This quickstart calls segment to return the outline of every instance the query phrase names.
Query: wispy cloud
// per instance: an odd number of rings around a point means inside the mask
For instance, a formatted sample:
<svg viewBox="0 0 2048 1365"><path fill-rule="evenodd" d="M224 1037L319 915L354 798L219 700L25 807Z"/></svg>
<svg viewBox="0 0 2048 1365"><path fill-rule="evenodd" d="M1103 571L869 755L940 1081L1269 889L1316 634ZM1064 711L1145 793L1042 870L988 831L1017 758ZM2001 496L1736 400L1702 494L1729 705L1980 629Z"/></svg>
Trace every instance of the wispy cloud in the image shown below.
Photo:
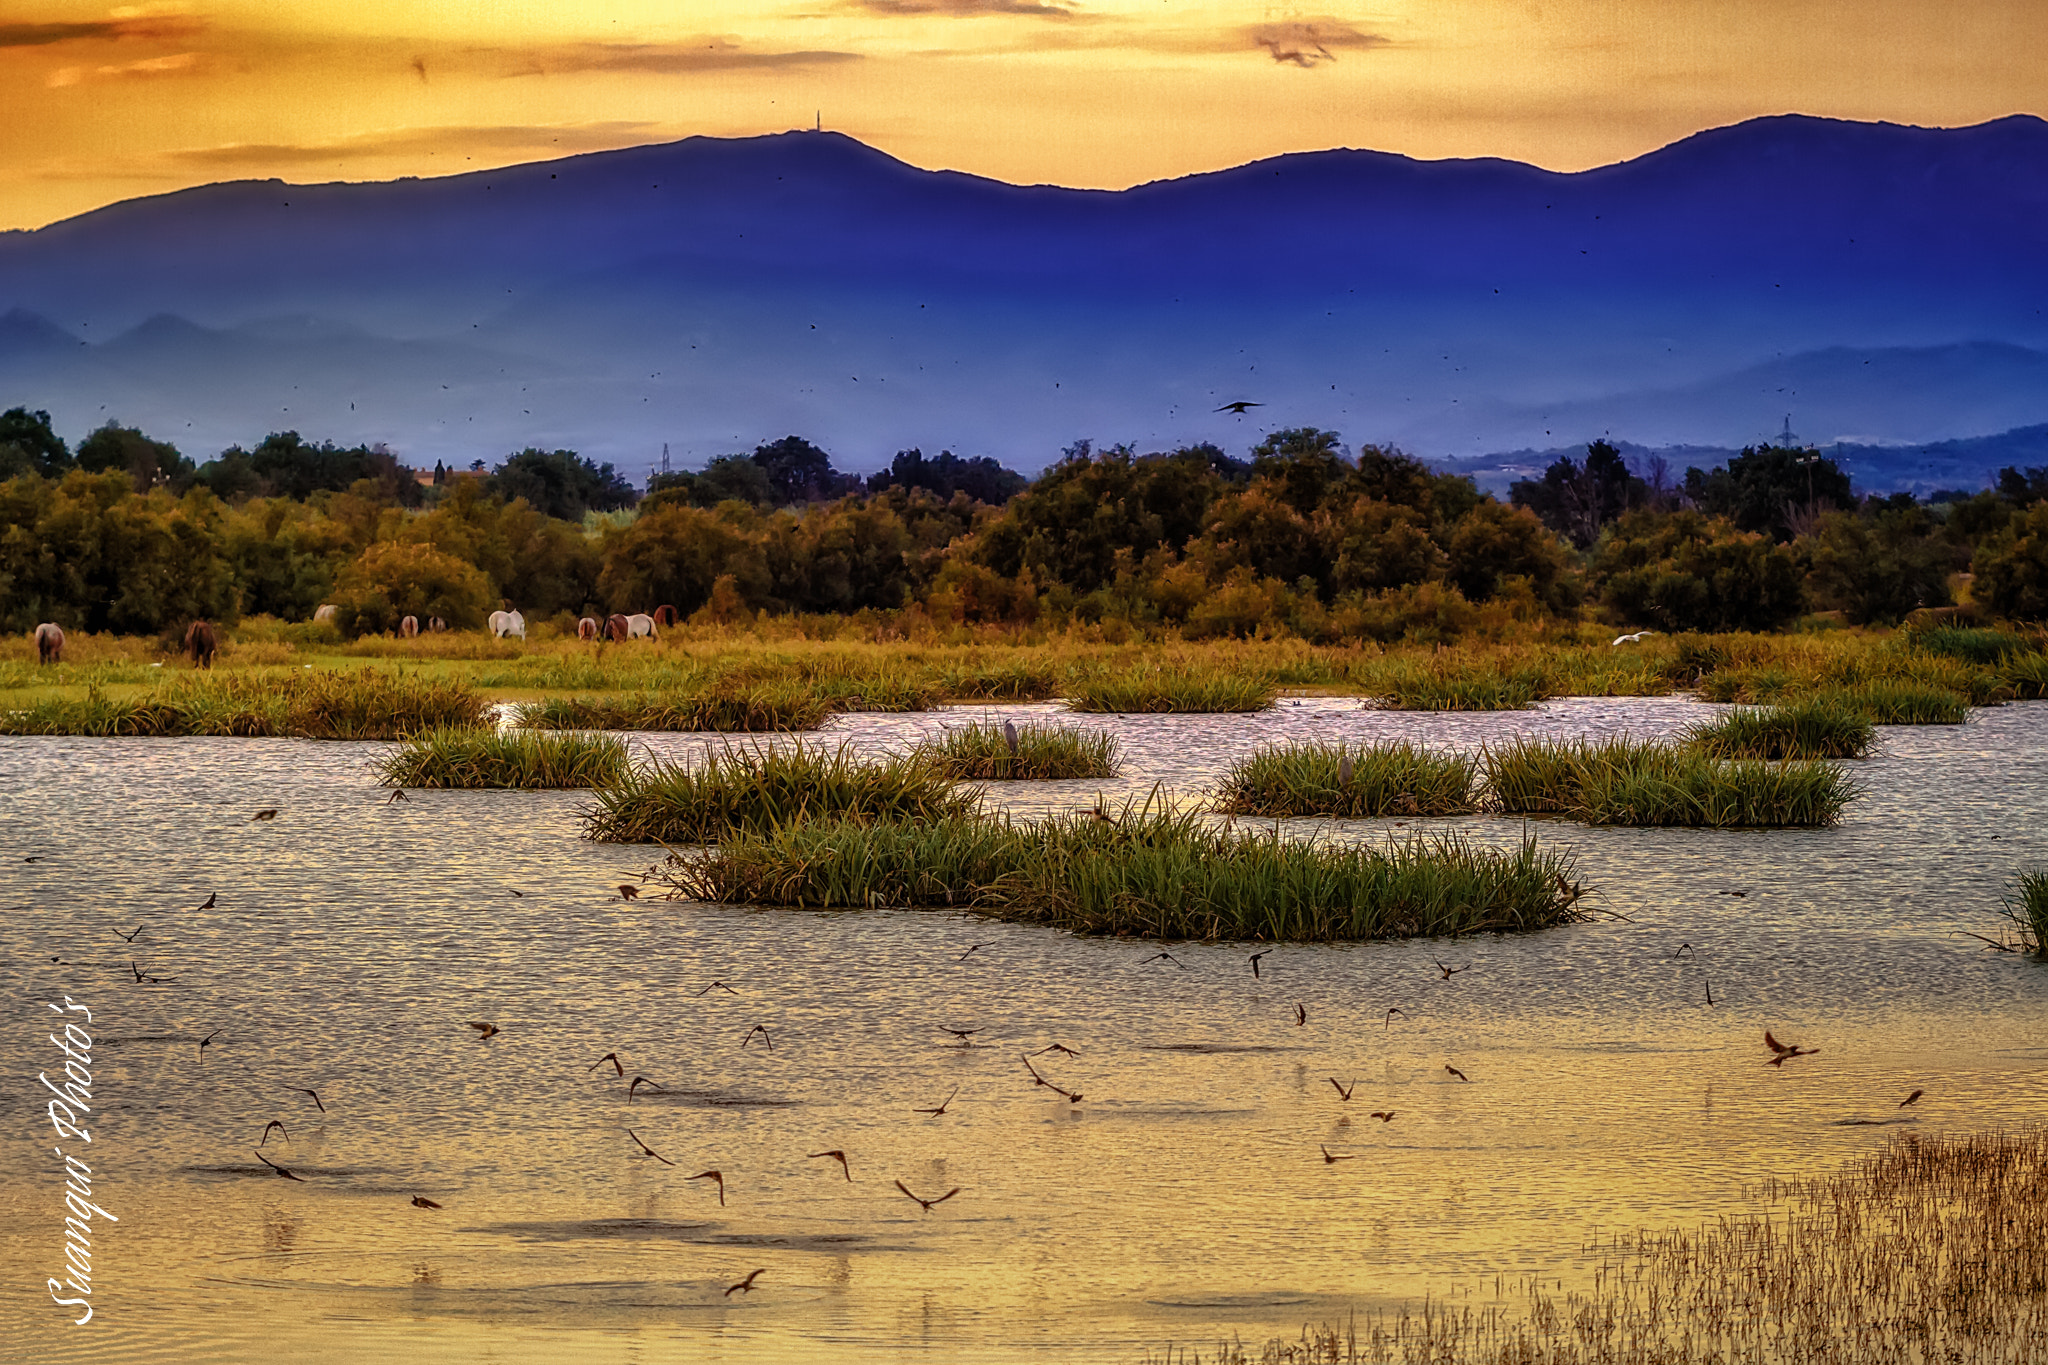
<svg viewBox="0 0 2048 1365"><path fill-rule="evenodd" d="M151 78L193 74L202 68L201 55L192 51L120 64L108 64L95 67L67 66L52 71L46 80L46 85L55 88L77 85L85 81L132 78Z"/></svg>
<svg viewBox="0 0 2048 1365"><path fill-rule="evenodd" d="M0 49L41 47L72 42L178 38L202 31L206 25L193 15L163 5L115 8L107 20L39 23L0 23Z"/></svg>
<svg viewBox="0 0 2048 1365"><path fill-rule="evenodd" d="M1036 0L848 0L845 8L881 17L936 17L969 18L997 16L1018 16L1065 21L1093 18L1070 6Z"/></svg>
<svg viewBox="0 0 2048 1365"><path fill-rule="evenodd" d="M672 43L578 43L516 49L503 53L521 63L507 74L530 75L604 71L667 74L714 71L785 68L834 64L860 60L860 53L822 50L790 51L752 51L730 37L708 36Z"/></svg>
<svg viewBox="0 0 2048 1365"><path fill-rule="evenodd" d="M1360 50L1389 45L1390 39L1362 31L1342 20L1324 18L1262 24L1237 31L1245 47L1265 50L1276 63L1308 68L1336 61L1339 48Z"/></svg>
<svg viewBox="0 0 2048 1365"><path fill-rule="evenodd" d="M532 153L552 156L620 147L646 142L659 125L643 121L615 121L572 125L503 125L418 127L378 131L335 140L291 143L236 143L168 152L166 160L192 166L276 166L332 163L429 154Z"/></svg>

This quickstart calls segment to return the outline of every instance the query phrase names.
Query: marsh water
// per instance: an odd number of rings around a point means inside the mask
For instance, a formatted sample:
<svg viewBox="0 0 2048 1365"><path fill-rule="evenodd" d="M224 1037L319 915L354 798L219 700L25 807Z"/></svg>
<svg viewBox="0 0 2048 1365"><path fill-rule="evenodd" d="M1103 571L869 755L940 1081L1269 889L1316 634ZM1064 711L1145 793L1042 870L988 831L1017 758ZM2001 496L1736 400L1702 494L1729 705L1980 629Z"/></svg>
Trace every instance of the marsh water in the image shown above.
<svg viewBox="0 0 2048 1365"><path fill-rule="evenodd" d="M1252 975L1245 945L1174 945L1091 939L938 912L776 912L619 896L661 851L581 841L577 793L422 792L391 805L366 765L388 746L256 740L0 739L0 907L4 907L6 1123L0 1359L28 1361L1136 1361L1146 1348L1251 1341L1427 1295L1491 1295L1495 1275L1574 1281L1595 1236L1690 1224L1750 1208L1759 1177L1828 1170L1901 1131L1983 1130L2048 1117L2048 972L1961 933L1997 934L2000 883L2048 851L2048 702L1977 710L1965 726L1884 729L1882 756L1852 766L1866 794L1831 831L1637 831L1499 818L1287 823L1326 839L1378 839L1422 828L1575 847L1596 920L1517 938L1274 948ZM1234 757L1275 740L1397 737L1467 747L1512 734L1669 733L1707 708L1677 699L1563 699L1526 713L1448 716L1361 711L1352 700L1306 699L1258 716L1070 717L1123 741L1119 780L989 786L989 803L1031 814L1152 790L1197 796ZM78 1328L42 1287L62 1272L62 1179L36 1073L61 1066L45 1003L66 994L93 1010L93 1124L95 1200L121 1221L96 1225L94 1321ZM1057 707L1013 706L839 718L822 737L885 751L971 717L1044 717ZM1763 1030L1819 1053L1766 1067ZM705 737L633 736L636 750L684 755ZM1035 1087L1018 1057L1060 1043L1033 1063L1081 1102Z"/></svg>

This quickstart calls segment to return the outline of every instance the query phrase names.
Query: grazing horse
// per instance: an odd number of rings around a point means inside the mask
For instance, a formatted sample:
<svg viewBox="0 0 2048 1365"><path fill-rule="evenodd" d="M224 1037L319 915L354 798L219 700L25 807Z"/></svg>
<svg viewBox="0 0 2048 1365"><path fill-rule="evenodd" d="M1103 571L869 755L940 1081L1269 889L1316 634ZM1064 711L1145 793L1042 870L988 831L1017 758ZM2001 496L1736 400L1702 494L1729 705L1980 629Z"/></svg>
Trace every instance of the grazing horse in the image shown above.
<svg viewBox="0 0 2048 1365"><path fill-rule="evenodd" d="M492 613L488 619L489 627L494 637L501 639L512 635L524 640L526 636L526 626L522 615L515 610L502 610Z"/></svg>
<svg viewBox="0 0 2048 1365"><path fill-rule="evenodd" d="M416 638L420 632L420 625L417 617L413 615L408 615L401 619L399 627L399 635L404 638Z"/></svg>
<svg viewBox="0 0 2048 1365"><path fill-rule="evenodd" d="M621 614L613 614L607 618L605 629L605 637L612 642L623 642L628 639L628 618Z"/></svg>
<svg viewBox="0 0 2048 1365"><path fill-rule="evenodd" d="M600 627L595 618L585 616L579 620L577 628L578 639L585 641L596 641L600 635Z"/></svg>
<svg viewBox="0 0 2048 1365"><path fill-rule="evenodd" d="M676 608L669 604L662 604L656 608L652 614L654 622L659 626L665 628L673 627L676 623L678 618Z"/></svg>
<svg viewBox="0 0 2048 1365"><path fill-rule="evenodd" d="M39 664L60 663L65 638L62 629L54 623L44 622L35 627L34 638L38 652Z"/></svg>
<svg viewBox="0 0 2048 1365"><path fill-rule="evenodd" d="M216 630L208 621L196 620L189 626L184 638L184 649L198 666L210 669L218 644Z"/></svg>
<svg viewBox="0 0 2048 1365"><path fill-rule="evenodd" d="M316 623L335 624L337 609L334 604L324 604L317 607L312 619Z"/></svg>
<svg viewBox="0 0 2048 1365"><path fill-rule="evenodd" d="M443 617L435 616L428 621L428 630L433 633L444 633L449 629L447 621Z"/></svg>
<svg viewBox="0 0 2048 1365"><path fill-rule="evenodd" d="M645 614L635 614L625 617L627 638L657 638L655 621L652 616Z"/></svg>

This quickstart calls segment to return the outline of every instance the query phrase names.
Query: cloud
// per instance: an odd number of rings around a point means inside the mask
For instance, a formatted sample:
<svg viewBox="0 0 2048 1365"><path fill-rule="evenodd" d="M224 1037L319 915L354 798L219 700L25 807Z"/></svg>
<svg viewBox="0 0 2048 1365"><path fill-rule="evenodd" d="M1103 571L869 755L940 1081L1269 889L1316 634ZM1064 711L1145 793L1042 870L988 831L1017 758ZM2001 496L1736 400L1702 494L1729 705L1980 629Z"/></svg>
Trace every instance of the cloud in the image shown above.
<svg viewBox="0 0 2048 1365"><path fill-rule="evenodd" d="M544 154L548 156L614 148L645 142L658 125L643 121L615 121L576 125L501 125L420 127L378 131L322 142L286 143L237 143L168 152L168 161L195 166L280 166L433 154L463 155L482 151Z"/></svg>
<svg viewBox="0 0 2048 1365"><path fill-rule="evenodd" d="M77 85L86 80L146 78L195 73L201 66L200 54L187 52L145 59L123 64L102 65L97 67L67 66L52 71L46 80L46 85L55 88Z"/></svg>
<svg viewBox="0 0 2048 1365"><path fill-rule="evenodd" d="M1092 19L1063 4L1045 3L1041 0L848 0L847 8L882 17L932 17L970 18L994 16L1019 16L1058 20Z"/></svg>
<svg viewBox="0 0 2048 1365"><path fill-rule="evenodd" d="M0 24L0 49L38 47L78 41L110 41L185 37L202 30L206 26L193 16L163 5L116 8L109 19L100 21Z"/></svg>
<svg viewBox="0 0 2048 1365"><path fill-rule="evenodd" d="M692 72L782 68L831 64L859 60L860 54L834 51L751 52L730 38L707 36L683 42L655 44L611 43L577 43L545 48L518 49L513 53L525 63L513 75L557 74L600 71L676 74Z"/></svg>
<svg viewBox="0 0 2048 1365"><path fill-rule="evenodd" d="M1247 46L1265 49L1276 63L1308 68L1338 60L1334 49L1366 49L1388 45L1390 40L1378 35L1364 32L1343 21L1325 18L1258 25L1238 31Z"/></svg>

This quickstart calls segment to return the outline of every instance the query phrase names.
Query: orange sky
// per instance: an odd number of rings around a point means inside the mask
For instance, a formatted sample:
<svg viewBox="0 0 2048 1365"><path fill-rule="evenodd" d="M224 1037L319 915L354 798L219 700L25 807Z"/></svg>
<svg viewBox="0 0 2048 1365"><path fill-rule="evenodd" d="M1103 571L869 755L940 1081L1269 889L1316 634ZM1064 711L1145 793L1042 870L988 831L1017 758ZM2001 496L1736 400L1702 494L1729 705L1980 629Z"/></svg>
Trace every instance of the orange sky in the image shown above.
<svg viewBox="0 0 2048 1365"><path fill-rule="evenodd" d="M276 177L304 181L428 175L696 134L743 135L823 122L912 162L1022 181L1117 187L1294 150L1354 145L1429 157L1500 155L1568 170L1631 156L1703 128L1776 111L1954 126L2048 107L2048 5L2038 0L1404 0L1313 8L1213 0L795 0L789 4L566 0L227 0L109 6L84 0L0 0L0 227L31 227L123 198L221 179Z"/></svg>

